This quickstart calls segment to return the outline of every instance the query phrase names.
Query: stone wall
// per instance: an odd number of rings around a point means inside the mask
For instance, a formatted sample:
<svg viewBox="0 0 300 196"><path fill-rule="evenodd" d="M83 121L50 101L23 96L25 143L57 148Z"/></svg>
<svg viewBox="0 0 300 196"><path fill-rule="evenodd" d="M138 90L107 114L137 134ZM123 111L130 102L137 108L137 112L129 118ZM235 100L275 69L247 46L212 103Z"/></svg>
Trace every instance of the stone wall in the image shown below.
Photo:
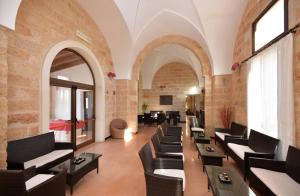
<svg viewBox="0 0 300 196"><path fill-rule="evenodd" d="M172 110L180 111L181 121L185 121L185 109L186 97L185 95L189 94L190 89L195 86L198 86L198 81L197 77L192 69L189 65L178 63L171 63L166 65L165 65L157 71L153 79L152 84L152 89L139 89L139 96L140 94L139 101L139 109L141 109L143 103L145 102L149 104L148 112L152 110L161 110L165 111ZM160 95L173 95L173 105L160 105ZM165 85L165 88L160 88L161 85ZM139 83L143 82L139 79Z"/></svg>
<svg viewBox="0 0 300 196"><path fill-rule="evenodd" d="M6 110L5 104L6 100L5 73L2 74L5 69L6 59L8 67L7 80L7 96L10 98L7 100L8 114L1 118L0 149L0 160L6 160L6 155L2 153L5 148L5 138L12 140L26 137L42 133L40 121L40 105L41 99L40 95L41 87L40 89L42 68L45 56L51 47L60 42L67 40L74 40L82 43L94 53L98 60L105 75L110 71L114 72L112 62L110 51L104 37L101 32L93 21L83 9L74 0L54 0L50 1L44 0L23 0L20 7L17 15L15 31L0 31L1 40L0 47L1 82L0 105L1 112ZM107 132L109 128L109 122L116 117L116 102L114 93L116 89L114 80L111 80L105 77L106 101L105 119ZM76 30L80 30L90 37L92 41L89 45L75 36ZM5 52L6 35L8 37L7 58ZM3 132L5 129L5 121L8 124L7 133ZM2 32L5 32L4 37Z"/></svg>
<svg viewBox="0 0 300 196"><path fill-rule="evenodd" d="M258 1L254 0L249 0L249 1L242 18L237 35L234 49L233 62L240 62L248 57L252 54L252 24L259 14L263 11L270 1L268 0L262 0ZM232 80L232 104L234 108L234 114L233 119L238 122L245 124L247 124L247 80L247 64L243 64L241 70L233 73ZM294 78L295 114L296 122L297 142L297 146L300 146L300 79L300 34L299 30L294 36ZM289 28L293 27L300 22L300 5L299 0L289 0Z"/></svg>
<svg viewBox="0 0 300 196"><path fill-rule="evenodd" d="M0 46L0 123L0 169L6 167L6 156L7 136L7 73L8 69L7 62L7 48L8 42L7 33L5 29L0 26L0 41L1 39Z"/></svg>

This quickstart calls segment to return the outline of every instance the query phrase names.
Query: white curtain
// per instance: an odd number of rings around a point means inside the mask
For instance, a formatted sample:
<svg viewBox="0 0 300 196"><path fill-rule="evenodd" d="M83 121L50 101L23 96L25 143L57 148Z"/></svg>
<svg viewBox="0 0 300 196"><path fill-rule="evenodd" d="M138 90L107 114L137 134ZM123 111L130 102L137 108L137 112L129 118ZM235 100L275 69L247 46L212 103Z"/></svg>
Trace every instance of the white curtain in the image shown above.
<svg viewBox="0 0 300 196"><path fill-rule="evenodd" d="M285 159L289 145L295 145L295 120L294 111L293 74L293 36L294 35L290 34L276 44L278 54L277 58L278 64L277 63L278 68L278 137L281 141L279 145L279 158Z"/></svg>
<svg viewBox="0 0 300 196"><path fill-rule="evenodd" d="M58 119L66 120L70 120L71 116L71 88L57 87L56 92L55 109L55 118Z"/></svg>
<svg viewBox="0 0 300 196"><path fill-rule="evenodd" d="M280 142L278 150L278 155L280 159L285 159L288 147L288 145L294 145L295 131L293 84L293 39L292 35L289 35L264 52L251 59L248 71L248 101L248 125L249 129L253 129L276 138L280 139Z"/></svg>
<svg viewBox="0 0 300 196"><path fill-rule="evenodd" d="M248 127L255 130L262 132L273 137L277 137L277 73L277 50L274 46L268 50L257 56L251 60L248 72Z"/></svg>

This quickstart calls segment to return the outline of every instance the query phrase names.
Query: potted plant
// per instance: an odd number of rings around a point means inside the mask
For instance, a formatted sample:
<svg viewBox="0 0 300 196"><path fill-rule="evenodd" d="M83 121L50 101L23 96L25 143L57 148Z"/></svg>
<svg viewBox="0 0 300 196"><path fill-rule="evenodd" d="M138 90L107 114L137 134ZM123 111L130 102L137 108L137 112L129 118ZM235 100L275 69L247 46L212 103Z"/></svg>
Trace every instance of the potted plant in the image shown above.
<svg viewBox="0 0 300 196"><path fill-rule="evenodd" d="M145 102L142 104L142 110L144 114L147 110L149 106L149 104Z"/></svg>

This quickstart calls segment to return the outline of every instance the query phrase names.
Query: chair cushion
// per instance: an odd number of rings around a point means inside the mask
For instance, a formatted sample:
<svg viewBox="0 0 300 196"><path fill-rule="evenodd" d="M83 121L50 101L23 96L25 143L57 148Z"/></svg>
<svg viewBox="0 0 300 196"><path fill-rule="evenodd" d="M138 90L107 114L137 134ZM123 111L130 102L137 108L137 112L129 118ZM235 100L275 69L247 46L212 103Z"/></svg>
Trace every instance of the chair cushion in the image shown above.
<svg viewBox="0 0 300 196"><path fill-rule="evenodd" d="M252 149L247 146L236 144L232 143L228 143L228 147L238 156L243 160L244 160L245 151L246 152L255 152Z"/></svg>
<svg viewBox="0 0 300 196"><path fill-rule="evenodd" d="M73 150L71 149L68 149L64 150L56 150L44 155L31 160L24 163L24 169L26 169L32 166L36 166L36 168L40 167L46 164L62 157L73 152Z"/></svg>
<svg viewBox="0 0 300 196"><path fill-rule="evenodd" d="M45 174L39 174L31 178L27 181L25 182L26 190L31 190L29 189L33 188L38 185L46 181L54 176L55 175Z"/></svg>
<svg viewBox="0 0 300 196"><path fill-rule="evenodd" d="M177 155L181 155L182 157L183 162L184 160L184 154L182 152L176 153L172 152L169 152L165 154Z"/></svg>
<svg viewBox="0 0 300 196"><path fill-rule="evenodd" d="M193 127L190 129L194 132L204 132L204 129L197 127Z"/></svg>
<svg viewBox="0 0 300 196"><path fill-rule="evenodd" d="M183 192L185 189L185 175L184 170L172 169L155 169L154 172L154 174L167 176L172 177L182 178L183 180Z"/></svg>
<svg viewBox="0 0 300 196"><path fill-rule="evenodd" d="M285 173L273 171L265 169L259 168L250 168L253 174L259 178L274 194L280 196L295 195L299 195L300 191L300 185Z"/></svg>
<svg viewBox="0 0 300 196"><path fill-rule="evenodd" d="M227 133L215 132L215 133L220 139L224 141L225 139L226 134L227 135L231 135Z"/></svg>

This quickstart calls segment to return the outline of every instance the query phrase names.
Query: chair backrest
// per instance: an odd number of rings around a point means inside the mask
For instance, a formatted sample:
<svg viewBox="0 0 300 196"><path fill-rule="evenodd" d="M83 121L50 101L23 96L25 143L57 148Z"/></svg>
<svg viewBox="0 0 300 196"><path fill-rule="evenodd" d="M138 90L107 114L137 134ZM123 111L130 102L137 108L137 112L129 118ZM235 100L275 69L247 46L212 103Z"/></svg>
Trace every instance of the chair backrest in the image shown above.
<svg viewBox="0 0 300 196"><path fill-rule="evenodd" d="M144 171L148 172L152 172L153 174L154 169L154 165L152 153L151 148L149 143L147 143L140 149L139 154L139 156L143 165Z"/></svg>
<svg viewBox="0 0 300 196"><path fill-rule="evenodd" d="M250 148L256 152L273 153L275 153L276 148L279 142L279 140L277 139L261 133L251 129L249 137L249 141L248 144Z"/></svg>
<svg viewBox="0 0 300 196"><path fill-rule="evenodd" d="M25 162L46 154L52 152L55 148L55 143L54 132L50 132L48 133L39 135L32 137L27 138L13 141L9 141L7 145L7 161L10 162Z"/></svg>
<svg viewBox="0 0 300 196"><path fill-rule="evenodd" d="M24 174L22 170L0 170L0 195L16 195L21 196L26 195L26 191L25 180Z"/></svg>
<svg viewBox="0 0 300 196"><path fill-rule="evenodd" d="M292 178L299 183L300 183L300 149L294 148L296 147L289 146L289 147L286 160L286 173Z"/></svg>
<svg viewBox="0 0 300 196"><path fill-rule="evenodd" d="M153 134L153 136L151 138L151 139L155 152L159 152L160 151L159 146L160 143L158 134L157 133Z"/></svg>
<svg viewBox="0 0 300 196"><path fill-rule="evenodd" d="M115 119L111 121L110 126L114 128L121 129L126 129L128 126L126 121L122 119Z"/></svg>
<svg viewBox="0 0 300 196"><path fill-rule="evenodd" d="M246 137L247 135L247 127L243 125L233 122L231 124L231 134L234 135L242 135Z"/></svg>
<svg viewBox="0 0 300 196"><path fill-rule="evenodd" d="M166 135L167 130L168 126L168 124L166 123L162 123L160 126L161 129L164 135Z"/></svg>
<svg viewBox="0 0 300 196"><path fill-rule="evenodd" d="M163 113L158 113L157 118L158 123L160 124L164 122L166 118L165 114Z"/></svg>

